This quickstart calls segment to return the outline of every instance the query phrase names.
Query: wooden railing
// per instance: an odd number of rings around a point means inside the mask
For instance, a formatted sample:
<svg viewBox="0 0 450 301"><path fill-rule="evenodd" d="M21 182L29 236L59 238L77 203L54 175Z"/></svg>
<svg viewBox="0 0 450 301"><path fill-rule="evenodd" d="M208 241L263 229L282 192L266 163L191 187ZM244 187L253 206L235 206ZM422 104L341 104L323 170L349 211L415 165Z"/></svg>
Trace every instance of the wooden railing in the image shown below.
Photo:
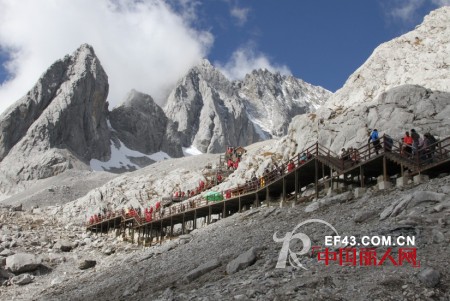
<svg viewBox="0 0 450 301"><path fill-rule="evenodd" d="M450 137L447 137L427 147L427 149L419 150L409 156L404 153L404 145L400 142L395 142L391 145L384 135L379 140L379 146L375 147L372 142L365 145L355 150L358 154L357 160L351 156L346 159L339 158L337 154L329 149L317 143L313 144L297 154L262 176L243 185L237 185L237 187L230 189L228 195L232 198L249 193L253 193L273 183L300 168L305 164L316 158L341 172L351 169L356 164L362 164L374 158L383 154L391 153L399 155L410 164L415 166L418 169L431 164L437 164L442 161L450 159ZM168 207L161 207L159 211L153 212L151 221L146 221L145 217L138 216L137 213L133 216L125 215L119 211L110 213L112 214L100 219L94 223L87 223L87 226L94 226L115 218L120 214L124 220L134 219L137 225L139 226L178 214L206 206L210 203L199 194L192 198L179 202ZM288 167L291 161L296 165L291 171ZM301 154L306 154L306 160L301 160ZM212 188L214 186L208 185L205 190ZM227 195L226 191L222 194Z"/></svg>

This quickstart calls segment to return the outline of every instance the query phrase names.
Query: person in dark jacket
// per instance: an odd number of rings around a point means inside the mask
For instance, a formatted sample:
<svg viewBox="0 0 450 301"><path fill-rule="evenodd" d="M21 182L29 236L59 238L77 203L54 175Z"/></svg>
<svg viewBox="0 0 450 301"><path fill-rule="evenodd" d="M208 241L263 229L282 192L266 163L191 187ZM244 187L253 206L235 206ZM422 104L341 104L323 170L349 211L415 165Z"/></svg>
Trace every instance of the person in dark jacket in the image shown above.
<svg viewBox="0 0 450 301"><path fill-rule="evenodd" d="M420 136L416 131L415 129L411 129L411 138L413 139L412 150L412 154L415 155L418 153L420 140Z"/></svg>
<svg viewBox="0 0 450 301"><path fill-rule="evenodd" d="M373 145L375 149L376 154L378 155L379 153L379 151L382 147L380 143L379 137L377 129L373 129L373 130L369 135L368 143L372 142Z"/></svg>

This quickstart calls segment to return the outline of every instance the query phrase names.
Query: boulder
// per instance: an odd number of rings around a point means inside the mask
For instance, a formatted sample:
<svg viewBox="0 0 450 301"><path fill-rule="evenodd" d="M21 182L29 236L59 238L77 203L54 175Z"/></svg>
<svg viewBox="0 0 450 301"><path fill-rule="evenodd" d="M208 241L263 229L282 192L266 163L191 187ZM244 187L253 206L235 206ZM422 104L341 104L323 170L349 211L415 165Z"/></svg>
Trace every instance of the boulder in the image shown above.
<svg viewBox="0 0 450 301"><path fill-rule="evenodd" d="M115 249L111 247L107 247L103 249L102 252L104 254L108 256L114 253L115 253Z"/></svg>
<svg viewBox="0 0 450 301"><path fill-rule="evenodd" d="M72 242L65 240L59 240L53 247L53 249L61 250L63 252L70 252L73 248L74 246Z"/></svg>
<svg viewBox="0 0 450 301"><path fill-rule="evenodd" d="M426 287L431 288L435 287L440 281L441 276L439 272L439 271L436 270L430 267L426 267L428 268L424 268L421 272L419 272L417 276L418 278Z"/></svg>
<svg viewBox="0 0 450 301"><path fill-rule="evenodd" d="M257 259L257 248L253 247L239 256L227 264L226 271L228 275L230 275L235 273L241 270L246 268L251 265L255 263Z"/></svg>
<svg viewBox="0 0 450 301"><path fill-rule="evenodd" d="M0 278L9 279L15 276L14 274L2 268L0 268Z"/></svg>
<svg viewBox="0 0 450 301"><path fill-rule="evenodd" d="M96 261L94 260L83 260L79 262L79 264L78 268L81 270L89 269L90 268L95 267L96 263Z"/></svg>
<svg viewBox="0 0 450 301"><path fill-rule="evenodd" d="M11 284L21 285L25 285L30 283L34 280L34 276L31 275L27 273L26 274L22 274L14 277L10 279Z"/></svg>
<svg viewBox="0 0 450 301"><path fill-rule="evenodd" d="M35 270L40 266L41 262L41 261L37 256L33 254L23 253L19 253L7 257L6 260L6 266L4 266L12 272L17 274L18 273L31 272Z"/></svg>
<svg viewBox="0 0 450 301"><path fill-rule="evenodd" d="M0 256L5 257L6 257L16 254L13 251L8 248L6 249L5 249L0 252Z"/></svg>
<svg viewBox="0 0 450 301"><path fill-rule="evenodd" d="M185 283L189 283L203 275L213 270L219 266L220 266L220 261L216 259L207 262L199 266L195 269L191 271L187 274L184 276L183 281Z"/></svg>

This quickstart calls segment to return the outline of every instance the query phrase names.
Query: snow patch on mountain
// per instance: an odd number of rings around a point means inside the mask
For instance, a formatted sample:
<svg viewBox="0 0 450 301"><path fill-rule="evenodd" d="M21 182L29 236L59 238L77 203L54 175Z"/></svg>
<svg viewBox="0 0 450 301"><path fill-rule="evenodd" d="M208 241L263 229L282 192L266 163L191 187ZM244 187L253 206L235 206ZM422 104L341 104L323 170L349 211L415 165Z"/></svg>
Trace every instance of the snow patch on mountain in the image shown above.
<svg viewBox="0 0 450 301"><path fill-rule="evenodd" d="M93 171L110 171L114 169L120 169L133 170L141 168L138 164L132 162L129 158L140 158L145 157L153 161L157 162L171 158L167 153L160 151L149 155L136 151L132 150L127 147L119 140L119 144L118 148L112 139L111 142L111 156L110 160L106 161L102 161L95 159L90 160L90 165Z"/></svg>
<svg viewBox="0 0 450 301"><path fill-rule="evenodd" d="M194 146L192 144L191 146L186 148L184 147L182 148L184 156L186 157L191 156L199 155L204 154Z"/></svg>

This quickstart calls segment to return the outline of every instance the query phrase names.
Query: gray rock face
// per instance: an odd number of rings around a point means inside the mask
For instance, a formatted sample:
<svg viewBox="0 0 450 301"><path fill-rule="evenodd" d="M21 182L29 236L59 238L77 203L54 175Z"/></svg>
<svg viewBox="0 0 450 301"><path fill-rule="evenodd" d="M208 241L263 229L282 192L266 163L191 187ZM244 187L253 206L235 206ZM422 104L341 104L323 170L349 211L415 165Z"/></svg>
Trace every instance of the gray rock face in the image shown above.
<svg viewBox="0 0 450 301"><path fill-rule="evenodd" d="M63 252L70 252L74 247L73 243L69 242L71 241L64 240L60 240L52 247L55 249L59 250Z"/></svg>
<svg viewBox="0 0 450 301"><path fill-rule="evenodd" d="M450 91L450 51L448 47L450 34L450 7L446 6L432 12L424 18L424 22L413 30L376 48L368 60L349 77L344 86L331 96L325 105L314 114L299 116L293 119L289 129L289 137L298 143L299 149L318 141L323 145L330 146L333 151L339 151L342 147L359 146L366 141L366 128L377 128L381 134L386 133L397 139L404 135L405 131L414 128L422 134L428 131L434 135L443 137L449 135Z"/></svg>
<svg viewBox="0 0 450 301"><path fill-rule="evenodd" d="M183 155L180 142L175 139L171 139L173 136L171 123L166 116L164 112L153 100L149 95L132 90L124 103L110 112L110 120L113 130L119 139L129 148L147 154L151 154L159 151L163 151L174 157L179 157Z"/></svg>
<svg viewBox="0 0 450 301"><path fill-rule="evenodd" d="M254 246L252 248L238 256L238 257L227 264L226 271L229 276L230 275L235 273L255 263L257 258L257 250Z"/></svg>
<svg viewBox="0 0 450 301"><path fill-rule="evenodd" d="M187 283L191 282L201 276L213 270L219 266L220 266L220 262L216 259L213 260L209 261L201 265L184 276L183 280L186 284Z"/></svg>
<svg viewBox="0 0 450 301"><path fill-rule="evenodd" d="M46 178L57 174L71 168L87 169L86 162L93 158L103 159L109 157L110 153L109 131L106 123L108 84L107 76L93 50L89 45L82 45L74 54L58 61L47 70L32 90L0 116L0 156L1 161L0 174L1 192L8 192L11 186L18 182Z"/></svg>
<svg viewBox="0 0 450 301"><path fill-rule="evenodd" d="M436 270L430 267L423 269L417 276L420 281L426 286L430 288L432 288L436 286L439 282L441 277L440 273Z"/></svg>
<svg viewBox="0 0 450 301"><path fill-rule="evenodd" d="M278 73L272 73L266 70L254 70L254 71L246 76L241 84L234 84L239 86L238 94L244 101L247 113L251 120L260 126L263 131L268 133L271 137L279 137L287 134L288 125L294 116L311 112L313 112L325 102L332 93L320 87L314 86L291 76L283 76Z"/></svg>
<svg viewBox="0 0 450 301"><path fill-rule="evenodd" d="M387 91L374 101L367 103L356 104L351 108L332 109L323 107L317 110L314 114L302 115L295 117L290 125L287 142L294 141L299 145L297 151L301 151L305 147L310 145L318 140L322 145L328 146L337 153L342 147L360 147L367 143L367 128L377 128L380 135L387 134L396 140L404 136L404 132L414 128L421 136L428 131L438 137L445 137L449 135L448 129L450 125L450 119L446 116L450 115L450 93L437 91L431 91L420 86L410 85L403 85Z"/></svg>
<svg viewBox="0 0 450 301"><path fill-rule="evenodd" d="M12 278L11 278L10 282L13 284L20 285L24 285L28 284L32 282L34 278L32 275L28 274L23 274L16 276Z"/></svg>
<svg viewBox="0 0 450 301"><path fill-rule="evenodd" d="M87 269L94 267L95 267L96 263L96 261L94 260L82 260L84 261L80 261L79 266L78 266L80 270L84 270Z"/></svg>
<svg viewBox="0 0 450 301"><path fill-rule="evenodd" d="M6 258L6 264L5 268L9 269L11 272L16 273L32 272L38 268L41 262L34 254L20 253L12 255Z"/></svg>
<svg viewBox="0 0 450 301"><path fill-rule="evenodd" d="M323 102L331 93L319 87L313 87L291 77L286 77L266 71L257 71L246 77L243 82L230 82L205 59L201 65L194 67L179 83L169 96L164 110L168 118L174 121L178 130L181 134L182 143L185 147L193 145L203 152L222 152L227 145L247 145L260 140L282 135L286 132L289 120L297 114L307 112Z"/></svg>

